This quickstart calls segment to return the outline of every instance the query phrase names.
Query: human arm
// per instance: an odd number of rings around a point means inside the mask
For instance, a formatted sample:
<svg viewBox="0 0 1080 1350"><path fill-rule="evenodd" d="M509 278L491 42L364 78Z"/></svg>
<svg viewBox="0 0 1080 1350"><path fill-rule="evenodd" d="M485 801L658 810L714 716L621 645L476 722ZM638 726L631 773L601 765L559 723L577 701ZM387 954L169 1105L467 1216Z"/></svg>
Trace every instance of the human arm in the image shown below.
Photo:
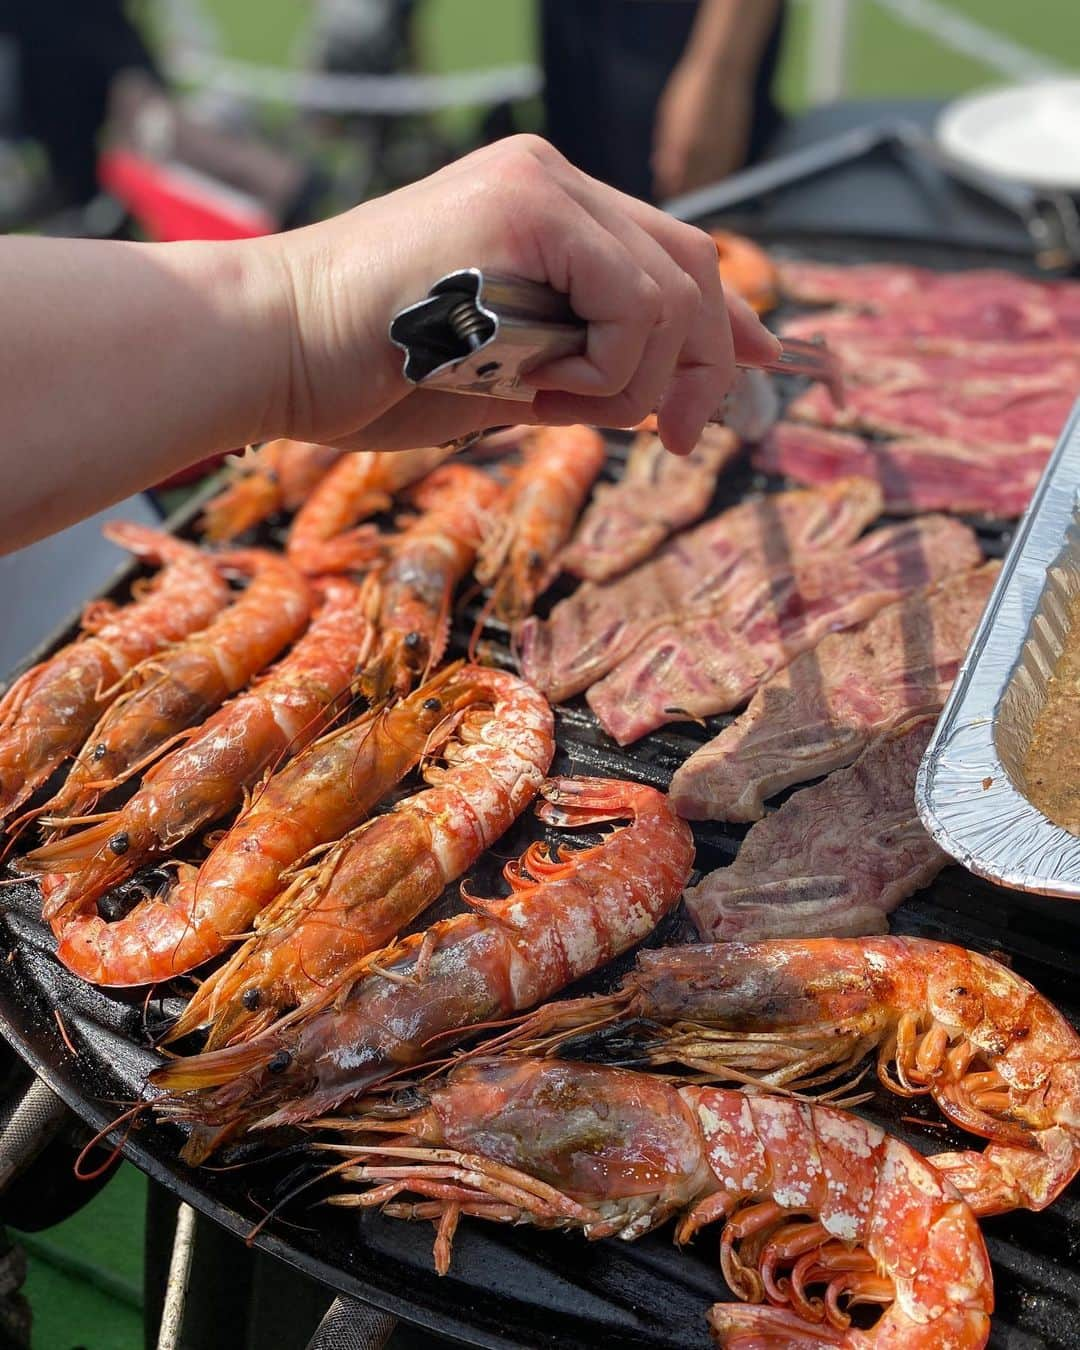
<svg viewBox="0 0 1080 1350"><path fill-rule="evenodd" d="M782 0L702 0L684 54L667 82L657 110L652 163L657 198L668 198L722 178L744 163L754 109L754 87L759 64Z"/></svg>
<svg viewBox="0 0 1080 1350"><path fill-rule="evenodd" d="M485 427L523 420L626 425L660 402L661 432L671 449L687 451L731 382L735 350L749 363L774 355L776 343L743 308L726 311L708 237L579 174L541 140L522 136L479 151L426 179L315 226L256 241L157 245L21 238L0 239L0 387L5 465L0 537L11 548L59 528L212 453L278 435L356 447L393 448L442 441ZM587 355L555 362L537 377L533 405L410 390L386 333L389 317L447 271L473 264L547 283L564 293L589 327Z"/></svg>

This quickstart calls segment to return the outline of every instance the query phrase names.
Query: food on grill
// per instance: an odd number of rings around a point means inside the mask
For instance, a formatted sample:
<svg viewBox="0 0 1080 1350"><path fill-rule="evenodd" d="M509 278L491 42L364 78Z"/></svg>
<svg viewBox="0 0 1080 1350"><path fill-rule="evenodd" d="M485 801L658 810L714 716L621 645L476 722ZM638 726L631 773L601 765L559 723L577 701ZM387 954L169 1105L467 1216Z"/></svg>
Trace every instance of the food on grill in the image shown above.
<svg viewBox="0 0 1080 1350"><path fill-rule="evenodd" d="M927 516L876 530L849 548L776 567L748 586L730 586L709 614L679 616L656 626L612 672L589 689L586 699L607 732L623 745L666 723L728 711L744 703L760 684L831 632L863 622L884 606L925 585L976 565L982 557L971 529L945 516Z"/></svg>
<svg viewBox="0 0 1080 1350"><path fill-rule="evenodd" d="M237 806L266 770L313 739L336 710L370 644L370 630L360 590L348 582L325 585L325 600L309 629L282 662L255 685L223 706L144 776L136 793L121 807L98 817L87 829L52 841L26 855L25 869L43 875L44 916L58 932L146 862L168 855L185 839Z"/></svg>
<svg viewBox="0 0 1080 1350"><path fill-rule="evenodd" d="M350 1188L331 1197L335 1204L436 1221L435 1262L441 1274L449 1269L453 1237L461 1215L579 1230L592 1240L614 1235L629 1241L679 1215L674 1239L682 1245L711 1223L722 1222L719 1257L724 1280L742 1303L717 1303L708 1317L718 1343L733 1346L898 1346L938 1350L986 1345L993 1306L992 1274L982 1235L970 1209L920 1155L879 1128L833 1107L706 1086L677 1086L642 1074L573 1062L493 1059L464 1064L442 1080L414 1083L401 1100L330 1124L364 1141L325 1145L340 1160L335 1179ZM880 1316L867 1332L853 1328L849 1310L860 1303L881 1307Z"/></svg>
<svg viewBox="0 0 1080 1350"><path fill-rule="evenodd" d="M444 465L420 481L411 501L422 513L385 545L389 557L378 578L377 650L360 681L361 691L377 702L393 693L406 694L419 675L427 676L445 654L455 588L471 569L486 528L487 519L502 491L494 479L478 470L462 465Z"/></svg>
<svg viewBox="0 0 1080 1350"><path fill-rule="evenodd" d="M754 451L755 468L811 486L826 486L842 476L861 475L881 485L886 510L894 515L943 510L1010 520L1023 513L1044 469L1049 454L1043 449L1012 451L989 447L968 447L924 437L879 441L797 422L779 422Z"/></svg>
<svg viewBox="0 0 1080 1350"><path fill-rule="evenodd" d="M134 665L207 625L229 600L230 592L215 561L187 543L135 526L111 523L103 530L108 538L145 559L166 563L164 569L128 604L118 607L102 600L88 606L82 618L82 635L16 678L0 701L0 820L10 817L70 754L76 753L102 713L120 693L125 678Z"/></svg>
<svg viewBox="0 0 1080 1350"><path fill-rule="evenodd" d="M765 250L746 237L726 231L714 230L711 235L717 247L720 277L725 288L741 296L758 314L766 312L777 304L778 278L777 266Z"/></svg>
<svg viewBox="0 0 1080 1350"><path fill-rule="evenodd" d="M196 1163L241 1129L303 1121L331 1109L402 1067L448 1049L474 1027L535 1005L642 940L675 904L692 868L694 848L690 828L675 815L663 794L645 786L613 780L558 778L544 784L539 815L548 825L588 827L629 816L633 822L592 848L550 856L538 842L504 870L514 892L507 899L468 899L473 912L452 917L364 959L352 983L327 991L327 1008L293 1025L284 1023L247 1042L166 1064L150 1076L168 1094L154 1105L163 1116L195 1124L183 1156Z"/></svg>
<svg viewBox="0 0 1080 1350"><path fill-rule="evenodd" d="M850 767L839 770L820 783L797 792L776 811L751 827L733 864L716 870L686 892L686 905L703 941L752 940L791 936L858 936L887 931L886 915L898 904L933 879L949 860L922 828L914 803L916 772L933 730L935 718L927 716L875 740Z"/></svg>
<svg viewBox="0 0 1080 1350"><path fill-rule="evenodd" d="M650 556L670 534L702 518L713 495L719 475L738 453L739 441L727 427L707 425L695 449L686 457L670 454L656 435L640 434L630 448L625 470L616 484L599 484L572 540L561 556L562 568L579 577L601 582L621 573Z"/></svg>
<svg viewBox="0 0 1080 1350"><path fill-rule="evenodd" d="M360 959L388 943L496 842L533 799L550 765L555 749L553 716L545 698L523 681L506 673L474 668L468 673L489 705L466 710L441 754L445 767L428 762L423 775L432 786L401 801L393 811L359 827L292 878L286 891L256 919L256 935L203 983L173 1032L173 1040L200 1024L211 1024L208 1050L262 1032L285 1011L323 1004L327 990Z"/></svg>
<svg viewBox="0 0 1080 1350"><path fill-rule="evenodd" d="M881 609L865 626L849 632L830 634L758 689L745 713L688 758L671 779L670 796L684 818L749 821L761 818L765 799L788 787L820 776L851 763L877 734L897 728L914 716L940 712L1001 567L992 561Z"/></svg>
<svg viewBox="0 0 1080 1350"><path fill-rule="evenodd" d="M973 293L967 297L948 297L933 305L922 299L877 314L842 309L801 315L786 322L782 329L783 336L804 339L825 339L828 343L881 338L957 338L981 342L1015 341L1020 342L1074 341L1080 338L1080 324L1071 313L1059 313L1041 296L1012 296L998 304Z"/></svg>
<svg viewBox="0 0 1080 1350"><path fill-rule="evenodd" d="M1080 766L1077 759L1077 730L1080 710L1080 598L1074 597L1069 607L1068 624L1061 654L1046 684L1045 697L1035 716L1023 765L1024 784L1028 798L1045 816L1073 834L1080 834Z"/></svg>
<svg viewBox="0 0 1080 1350"><path fill-rule="evenodd" d="M474 574L483 586L492 588L487 607L502 623L514 625L527 617L535 601L559 572L559 553L570 537L582 507L606 460L606 451L602 435L586 425L541 429L528 438L526 459L516 473L481 548Z"/></svg>
<svg viewBox="0 0 1080 1350"><path fill-rule="evenodd" d="M754 498L673 539L654 559L622 577L600 585L586 583L554 607L547 622L531 617L521 628L519 641L522 672L552 699L559 702L587 688L607 673L658 625L682 613L711 612L729 593L751 585L786 560L806 557L851 543L881 511L881 490L864 478L837 480L818 490L785 492Z"/></svg>
<svg viewBox="0 0 1080 1350"><path fill-rule="evenodd" d="M620 1063L668 1069L676 1064L718 1079L798 1092L851 1077L869 1053L876 1052L877 1081L900 1096L928 1095L955 1126L991 1141L986 1151L940 1154L932 1158L979 1215L1049 1206L1080 1170L1080 1038L1066 1019L1026 981L995 960L950 944L909 937L786 939L643 951L615 993L547 1004L489 1045L514 1054L554 1053L572 1038L576 1055L617 1055Z"/></svg>
<svg viewBox="0 0 1080 1350"><path fill-rule="evenodd" d="M930 307L970 300L992 307L1013 301L1039 301L1070 315L1080 304L1080 287L1077 283L1031 279L1000 269L973 269L949 273L900 263L838 265L807 261L784 261L779 264L780 285L786 297L807 304L840 305L873 311L894 310L907 304Z"/></svg>
<svg viewBox="0 0 1080 1350"><path fill-rule="evenodd" d="M188 971L225 951L279 893L284 873L313 849L332 842L365 817L423 755L435 751L449 719L484 695L470 669L450 666L409 697L384 710L369 712L302 749L295 741L296 759L267 779L199 868L179 863L175 883L165 897L147 899L122 918L107 923L95 913L70 919L61 927L59 954L66 965L84 978L103 985L137 985L160 981ZM168 782L179 784L186 760L180 759ZM200 993L196 993L187 1013L197 1021Z"/></svg>
<svg viewBox="0 0 1080 1350"><path fill-rule="evenodd" d="M833 428L912 437L929 437L985 452L998 449L1043 451L1044 464L1074 403L1074 392L1053 379L1025 375L1006 382L974 381L938 386L933 392L922 386L892 388L873 385L851 385L842 408L837 408L823 385L816 385L789 404L788 414L791 418Z"/></svg>
<svg viewBox="0 0 1080 1350"><path fill-rule="evenodd" d="M1013 381L1032 377L1061 384L1080 383L1080 340L1019 343L970 341L953 338L912 338L901 336L892 338L867 338L854 341L832 340L829 348L841 362L846 388L852 384L884 385L909 390L919 386L931 394L945 385L980 383L990 388L1008 388Z"/></svg>
<svg viewBox="0 0 1080 1350"><path fill-rule="evenodd" d="M123 783L173 745L186 729L198 724L243 687L303 632L311 610L313 588L283 557L261 549L223 554L222 566L252 579L242 594L206 627L133 668L125 679L123 690L90 733L62 788L44 809L58 823L90 813L101 794ZM328 610L349 612L345 623L367 637L369 633L352 589L330 596Z"/></svg>
<svg viewBox="0 0 1080 1350"><path fill-rule="evenodd" d="M345 455L319 480L295 516L289 532L287 550L290 561L302 571L313 575L363 570L378 556L378 536L372 527L352 528L360 521L389 508L396 493L425 476L450 456L452 449L445 447L429 447L397 452L353 452Z"/></svg>
<svg viewBox="0 0 1080 1350"><path fill-rule="evenodd" d="M256 526L271 515L283 510L296 511L330 468L344 454L341 450L328 446L282 439L273 441L247 453L234 468L228 485L206 505L198 527L206 539L213 543L225 542Z"/></svg>

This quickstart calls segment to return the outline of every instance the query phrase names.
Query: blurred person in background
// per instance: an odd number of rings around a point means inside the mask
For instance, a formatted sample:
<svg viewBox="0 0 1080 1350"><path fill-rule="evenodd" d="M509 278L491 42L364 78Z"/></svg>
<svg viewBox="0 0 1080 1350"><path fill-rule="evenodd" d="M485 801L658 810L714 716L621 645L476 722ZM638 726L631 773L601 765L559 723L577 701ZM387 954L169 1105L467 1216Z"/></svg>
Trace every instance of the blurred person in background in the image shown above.
<svg viewBox="0 0 1080 1350"><path fill-rule="evenodd" d="M659 201L720 179L757 158L781 121L770 91L781 46L785 0L540 0L541 44L545 83L546 136L580 169L636 197Z"/></svg>

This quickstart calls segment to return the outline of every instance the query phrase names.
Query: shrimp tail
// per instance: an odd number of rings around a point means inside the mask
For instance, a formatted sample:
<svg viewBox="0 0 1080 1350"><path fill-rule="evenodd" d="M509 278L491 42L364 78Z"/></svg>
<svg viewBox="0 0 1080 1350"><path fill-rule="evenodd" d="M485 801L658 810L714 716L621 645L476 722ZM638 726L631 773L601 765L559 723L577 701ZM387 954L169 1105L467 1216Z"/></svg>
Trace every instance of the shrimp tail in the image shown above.
<svg viewBox="0 0 1080 1350"><path fill-rule="evenodd" d="M547 824L562 827L586 826L625 818L628 814L629 796L634 790L634 785L614 780L585 777L556 777L546 781L540 789L544 801L537 807L537 816Z"/></svg>

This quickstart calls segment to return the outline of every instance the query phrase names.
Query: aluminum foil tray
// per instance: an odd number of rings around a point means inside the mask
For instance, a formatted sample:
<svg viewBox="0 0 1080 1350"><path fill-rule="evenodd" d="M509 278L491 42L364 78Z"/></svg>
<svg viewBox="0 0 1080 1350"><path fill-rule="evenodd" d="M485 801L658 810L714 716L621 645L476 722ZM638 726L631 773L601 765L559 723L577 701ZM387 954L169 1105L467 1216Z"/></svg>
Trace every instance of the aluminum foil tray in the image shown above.
<svg viewBox="0 0 1080 1350"><path fill-rule="evenodd" d="M1080 899L1080 839L1046 817L1027 797L1023 765L1034 724L1046 697L1048 681L1062 652L1073 600L1080 592L1080 404L1078 400L1010 549L997 583L922 763L917 784L917 806L925 827L943 849L976 874L1005 887Z"/></svg>

